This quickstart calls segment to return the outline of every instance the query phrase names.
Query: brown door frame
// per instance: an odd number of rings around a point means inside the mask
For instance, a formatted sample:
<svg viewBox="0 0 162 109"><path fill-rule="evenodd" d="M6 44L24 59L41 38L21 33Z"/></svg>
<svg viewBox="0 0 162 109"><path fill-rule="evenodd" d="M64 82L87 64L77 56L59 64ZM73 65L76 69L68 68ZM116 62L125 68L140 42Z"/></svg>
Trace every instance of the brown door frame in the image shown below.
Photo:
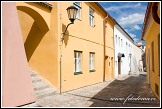
<svg viewBox="0 0 162 109"><path fill-rule="evenodd" d="M118 57L118 75L121 74L121 58Z"/></svg>

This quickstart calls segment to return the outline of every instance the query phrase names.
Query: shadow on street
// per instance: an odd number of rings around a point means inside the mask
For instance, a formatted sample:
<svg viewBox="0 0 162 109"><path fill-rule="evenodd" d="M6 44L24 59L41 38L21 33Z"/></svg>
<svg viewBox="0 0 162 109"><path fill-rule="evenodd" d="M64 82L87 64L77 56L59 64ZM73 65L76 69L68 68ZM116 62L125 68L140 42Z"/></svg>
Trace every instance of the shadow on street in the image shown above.
<svg viewBox="0 0 162 109"><path fill-rule="evenodd" d="M138 76L131 76L128 78L124 80L115 80L94 96L89 100L92 102L94 103L89 107L155 107L160 106L160 104L158 100L153 93L146 82L146 76L145 74L141 74Z"/></svg>

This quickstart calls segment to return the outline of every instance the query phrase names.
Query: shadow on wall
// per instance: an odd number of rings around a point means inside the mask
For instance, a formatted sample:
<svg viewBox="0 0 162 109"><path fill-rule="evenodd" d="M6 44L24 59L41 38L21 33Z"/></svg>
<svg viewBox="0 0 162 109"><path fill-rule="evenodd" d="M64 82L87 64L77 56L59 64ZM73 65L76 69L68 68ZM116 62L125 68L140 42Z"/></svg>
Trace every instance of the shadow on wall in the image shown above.
<svg viewBox="0 0 162 109"><path fill-rule="evenodd" d="M64 36L64 38L65 48L67 46L69 38L69 31L67 30ZM62 24L62 33L64 33L66 28L66 25Z"/></svg>
<svg viewBox="0 0 162 109"><path fill-rule="evenodd" d="M35 21L34 22L28 35L24 45L25 47L25 49L28 62L29 61L31 57L41 41L44 36L47 32L48 31L41 31L39 28L39 27Z"/></svg>
<svg viewBox="0 0 162 109"><path fill-rule="evenodd" d="M89 101L94 102L89 106L92 107L135 107L135 106L139 107L146 106L146 107L153 106L160 106L160 104L158 100L156 99L155 101L143 100L128 100L124 105L123 103L128 96L130 95L130 99L133 96L134 98L138 98L136 97L140 96L140 98L155 98L155 96L152 91L149 87L146 82L146 74L141 74L138 76L131 76L128 78L124 80L115 80L99 92L90 99ZM131 95L132 93L132 96Z"/></svg>

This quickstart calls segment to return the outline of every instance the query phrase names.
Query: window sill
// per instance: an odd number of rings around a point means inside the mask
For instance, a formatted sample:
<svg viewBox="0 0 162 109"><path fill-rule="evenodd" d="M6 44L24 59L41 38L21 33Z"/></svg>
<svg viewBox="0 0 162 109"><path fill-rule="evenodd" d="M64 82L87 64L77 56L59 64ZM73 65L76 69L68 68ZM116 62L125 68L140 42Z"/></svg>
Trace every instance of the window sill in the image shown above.
<svg viewBox="0 0 162 109"><path fill-rule="evenodd" d="M83 74L83 72L74 72L74 76L75 75Z"/></svg>
<svg viewBox="0 0 162 109"><path fill-rule="evenodd" d="M97 70L89 70L89 72L95 72Z"/></svg>

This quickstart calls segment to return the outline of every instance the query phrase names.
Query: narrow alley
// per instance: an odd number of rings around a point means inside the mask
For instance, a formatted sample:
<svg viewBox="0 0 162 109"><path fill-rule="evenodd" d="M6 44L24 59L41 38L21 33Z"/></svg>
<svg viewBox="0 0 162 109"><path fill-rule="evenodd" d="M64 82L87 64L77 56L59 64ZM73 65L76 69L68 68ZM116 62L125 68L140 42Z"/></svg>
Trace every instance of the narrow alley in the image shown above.
<svg viewBox="0 0 162 109"><path fill-rule="evenodd" d="M161 105L160 104L157 98L156 98L146 82L146 73L139 73L139 75L120 75L115 79L110 80L112 81L106 81L102 83L96 84L89 86L81 88L61 94L62 95L55 95L41 99L39 99L33 104L27 105L29 106L44 107L158 107Z"/></svg>
<svg viewBox="0 0 162 109"><path fill-rule="evenodd" d="M1 103L3 107L161 107L161 60L160 23L161 2L152 1L138 2L77 2L76 1L66 2L45 1L43 2L1 2L2 12L2 21L1 19L2 27L1 31L2 33L2 71L1 69L2 90Z"/></svg>

